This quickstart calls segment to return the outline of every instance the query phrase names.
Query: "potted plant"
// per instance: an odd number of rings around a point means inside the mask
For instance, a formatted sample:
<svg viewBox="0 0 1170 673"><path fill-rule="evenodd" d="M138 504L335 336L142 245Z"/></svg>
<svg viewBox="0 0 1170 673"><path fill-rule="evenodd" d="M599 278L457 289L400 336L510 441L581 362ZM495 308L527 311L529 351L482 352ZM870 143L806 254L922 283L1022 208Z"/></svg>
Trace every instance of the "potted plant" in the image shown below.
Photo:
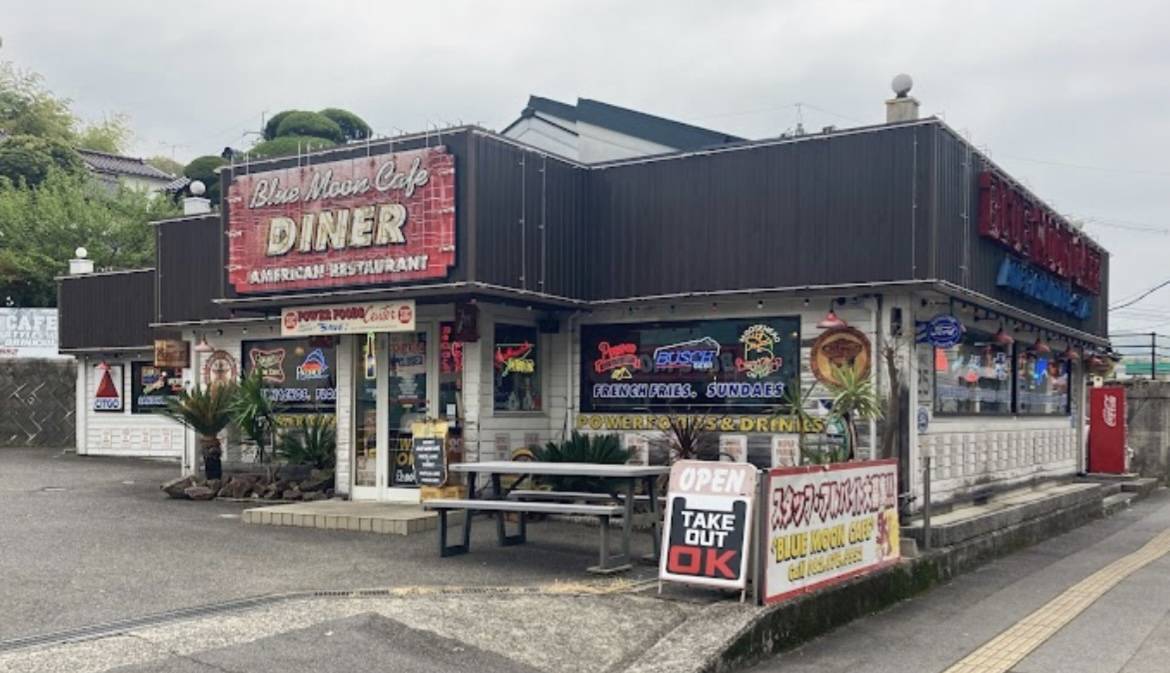
<svg viewBox="0 0 1170 673"><path fill-rule="evenodd" d="M203 461L205 476L208 480L222 479L222 468L221 464L222 446L218 435L231 423L230 405L236 394L236 385L231 383L221 383L207 387L201 386L197 383L193 388L183 391L177 398L168 400L165 412L168 416L190 428L198 435Z"/></svg>

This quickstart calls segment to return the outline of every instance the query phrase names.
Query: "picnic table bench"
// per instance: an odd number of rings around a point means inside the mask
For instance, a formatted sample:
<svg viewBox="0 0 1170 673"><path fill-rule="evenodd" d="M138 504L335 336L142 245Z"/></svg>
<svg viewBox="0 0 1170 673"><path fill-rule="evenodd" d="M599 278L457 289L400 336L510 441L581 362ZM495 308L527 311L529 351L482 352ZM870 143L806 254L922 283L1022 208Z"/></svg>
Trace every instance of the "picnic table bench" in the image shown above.
<svg viewBox="0 0 1170 673"><path fill-rule="evenodd" d="M438 537L440 556L445 557L467 553L470 549L470 534L474 512L495 512L498 543L504 547L527 542L527 518L530 513L596 516L599 520L601 535L598 565L589 568L590 572L611 573L630 568L630 542L634 503L641 498L649 505L652 523L652 535L655 557L660 552L660 508L659 498L635 495L637 483L644 483L646 494L654 494L656 477L670 473L668 466L616 465L527 461L489 461L477 463L459 463L449 466L450 472L468 474L468 499L431 499L423 502L423 507L439 514ZM617 487L609 494L571 492L553 495L551 491L521 490L517 488L526 480L538 475L606 478ZM466 511L461 544L449 545L447 513L454 510ZM618 515L623 518L620 555L610 553L610 520ZM476 497L476 474L489 474L491 487L488 497ZM505 517L507 513L519 513L519 531L513 534L508 534ZM500 477L505 474L521 476L506 490L502 488ZM568 502L564 500L583 500L587 502Z"/></svg>

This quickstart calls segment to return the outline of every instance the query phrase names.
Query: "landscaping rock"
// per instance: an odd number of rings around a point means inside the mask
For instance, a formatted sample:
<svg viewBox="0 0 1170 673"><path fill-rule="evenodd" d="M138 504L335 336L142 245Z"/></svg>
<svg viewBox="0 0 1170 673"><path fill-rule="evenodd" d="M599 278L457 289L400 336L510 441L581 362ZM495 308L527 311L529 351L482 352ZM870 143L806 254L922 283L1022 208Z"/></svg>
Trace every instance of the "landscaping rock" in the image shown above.
<svg viewBox="0 0 1170 673"><path fill-rule="evenodd" d="M325 493L318 491L310 491L302 494L302 501L318 501L327 499Z"/></svg>
<svg viewBox="0 0 1170 673"><path fill-rule="evenodd" d="M236 478L228 486L229 496L235 498L247 498L252 492L258 488L254 482L249 480Z"/></svg>
<svg viewBox="0 0 1170 673"><path fill-rule="evenodd" d="M288 500L301 500L303 495L301 491L294 489L289 489L284 491L282 495L283 499Z"/></svg>
<svg viewBox="0 0 1170 673"><path fill-rule="evenodd" d="M323 491L325 492L324 493L325 497L330 499L335 497L335 492L333 488L328 488Z"/></svg>
<svg viewBox="0 0 1170 673"><path fill-rule="evenodd" d="M195 479L191 476L187 476L168 481L161 486L162 490L170 497L176 499L184 499L188 497L184 492L186 488L194 485Z"/></svg>
<svg viewBox="0 0 1170 673"><path fill-rule="evenodd" d="M278 479L292 481L301 481L309 478L311 473L311 467L306 465L283 465L277 468L276 475Z"/></svg>
<svg viewBox="0 0 1170 673"><path fill-rule="evenodd" d="M193 500L210 500L214 498L216 492L206 486L194 485L186 488L184 491L187 497Z"/></svg>
<svg viewBox="0 0 1170 673"><path fill-rule="evenodd" d="M201 485L216 493L222 488L223 482L221 479L212 479Z"/></svg>
<svg viewBox="0 0 1170 673"><path fill-rule="evenodd" d="M299 489L304 492L317 491L322 491L333 486L333 476L331 473L310 478L304 481L299 484Z"/></svg>

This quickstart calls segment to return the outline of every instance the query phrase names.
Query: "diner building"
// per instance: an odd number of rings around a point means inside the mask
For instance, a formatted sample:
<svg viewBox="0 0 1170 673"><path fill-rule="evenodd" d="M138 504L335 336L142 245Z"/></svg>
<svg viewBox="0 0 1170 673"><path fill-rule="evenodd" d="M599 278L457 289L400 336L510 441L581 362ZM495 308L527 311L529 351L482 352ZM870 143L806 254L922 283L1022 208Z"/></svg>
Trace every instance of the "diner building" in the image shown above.
<svg viewBox="0 0 1170 673"><path fill-rule="evenodd" d="M259 369L287 413L326 413L336 417L338 491L354 499L413 502L420 497L409 449L413 421L448 420L454 460L508 459L519 449L565 438L574 431L618 433L639 460L665 460L671 416L699 417L724 458L769 466L799 462L804 451L828 451L846 441L843 429L828 421L834 387L848 370L871 378L888 405L886 419L861 421L854 457L897 457L910 506L920 507L922 455L932 455L934 501L959 500L995 489L1073 475L1083 467L1086 372L1099 364L1107 343L1108 253L938 118L917 119L913 98L890 100L890 123L749 141L711 132L711 144L591 163L472 125L366 142L295 157L235 164L221 169L222 207L155 223L156 268L123 272L76 274L60 279L60 350L78 355L78 452L177 456L186 472L200 469L195 437L156 413L167 397L196 382L208 386ZM793 414L788 403L798 393L808 414Z"/></svg>

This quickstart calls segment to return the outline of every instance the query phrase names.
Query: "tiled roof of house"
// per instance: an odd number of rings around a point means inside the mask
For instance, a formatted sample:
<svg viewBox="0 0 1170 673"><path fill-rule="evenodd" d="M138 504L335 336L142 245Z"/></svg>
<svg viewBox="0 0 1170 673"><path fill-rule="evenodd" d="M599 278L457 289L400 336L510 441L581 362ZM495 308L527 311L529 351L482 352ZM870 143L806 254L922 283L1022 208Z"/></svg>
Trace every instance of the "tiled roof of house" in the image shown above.
<svg viewBox="0 0 1170 673"><path fill-rule="evenodd" d="M78 153L86 165L93 171L118 176L137 177L163 181L170 181L175 177L148 164L143 158L130 157L85 149L77 148Z"/></svg>

